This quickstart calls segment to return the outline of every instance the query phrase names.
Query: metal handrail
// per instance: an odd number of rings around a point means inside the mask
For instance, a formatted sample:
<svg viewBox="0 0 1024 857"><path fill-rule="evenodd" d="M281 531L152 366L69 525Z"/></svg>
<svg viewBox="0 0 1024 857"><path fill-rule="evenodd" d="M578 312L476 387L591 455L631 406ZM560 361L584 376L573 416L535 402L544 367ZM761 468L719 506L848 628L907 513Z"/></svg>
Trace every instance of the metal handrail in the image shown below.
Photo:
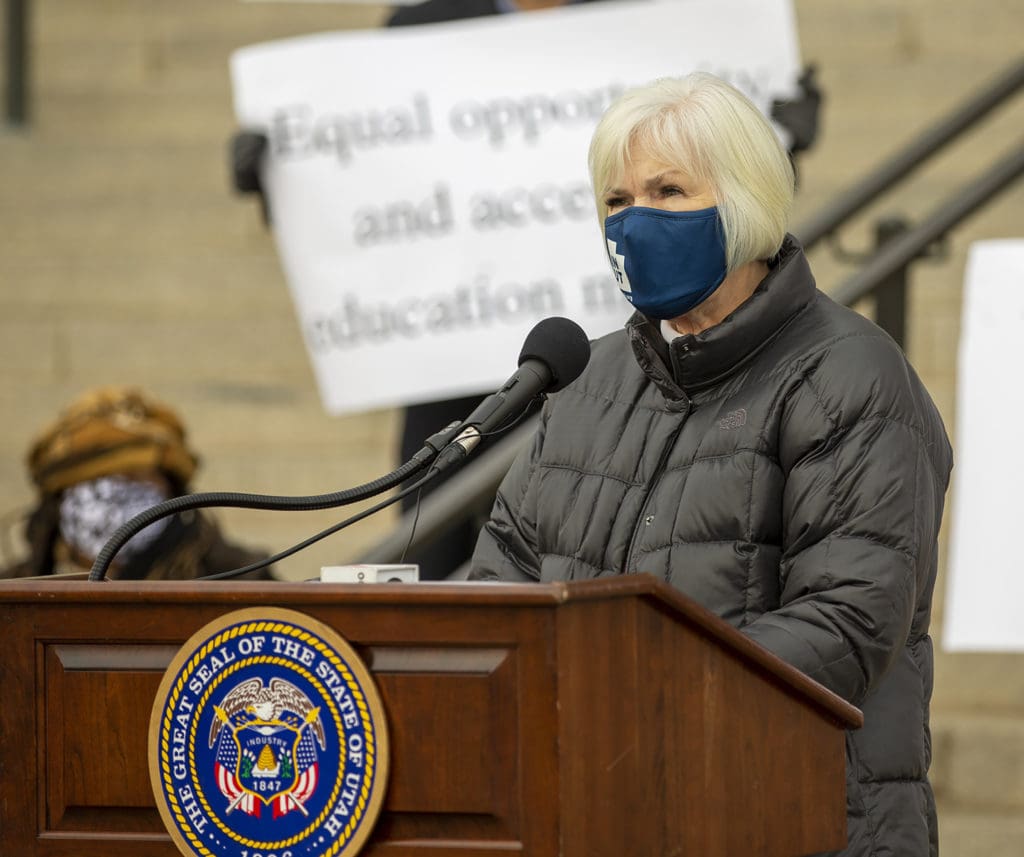
<svg viewBox="0 0 1024 857"><path fill-rule="evenodd" d="M1024 175L1024 137L1019 144L982 175L962 186L936 207L933 212L918 225L893 240L885 246L858 271L838 286L830 295L837 301L849 305L872 293L878 284L920 256L930 246L980 207L1011 186L1014 181Z"/></svg>
<svg viewBox="0 0 1024 857"><path fill-rule="evenodd" d="M806 250L830 234L974 124L1024 87L1024 58L942 120L931 127L795 231ZM415 513L406 513L393 531L356 561L381 563L397 561L408 544L410 552L430 542L447 528L466 519L489 495L493 497L499 483L535 429L539 418L534 417L469 465L422 501L414 537L409 541ZM1024 140L988 170L958 190L921 223L888 243L861 269L837 287L832 296L841 303L850 304L871 293L895 273L904 268L940 238L1024 174Z"/></svg>
<svg viewBox="0 0 1024 857"><path fill-rule="evenodd" d="M939 121L916 137L908 144L807 221L793 230L805 249L809 249L823 238L831 234L870 203L907 177L927 160L1024 87L1024 56L988 85L973 94Z"/></svg>

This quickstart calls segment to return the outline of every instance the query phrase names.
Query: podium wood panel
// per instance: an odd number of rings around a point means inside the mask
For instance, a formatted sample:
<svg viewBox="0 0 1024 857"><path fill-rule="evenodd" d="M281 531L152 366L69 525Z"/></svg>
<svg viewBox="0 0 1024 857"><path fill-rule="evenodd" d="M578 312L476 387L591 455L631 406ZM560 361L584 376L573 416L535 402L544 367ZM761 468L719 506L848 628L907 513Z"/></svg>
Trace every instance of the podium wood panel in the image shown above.
<svg viewBox="0 0 1024 857"><path fill-rule="evenodd" d="M99 583L22 580L0 583L0 615L7 653L0 663L5 702L0 708L0 838L4 853L58 857L165 857L177 854L154 806L148 776L147 735L150 710L163 672L183 642L206 623L232 610L264 604L293 608L330 625L351 643L372 672L387 711L392 769L384 807L364 854L374 857L525 855L579 857L686 854L702 857L789 857L842 847L845 842L844 728L858 725L860 713L663 584L643 576L588 583L540 585L454 584L351 586L319 584Z"/></svg>

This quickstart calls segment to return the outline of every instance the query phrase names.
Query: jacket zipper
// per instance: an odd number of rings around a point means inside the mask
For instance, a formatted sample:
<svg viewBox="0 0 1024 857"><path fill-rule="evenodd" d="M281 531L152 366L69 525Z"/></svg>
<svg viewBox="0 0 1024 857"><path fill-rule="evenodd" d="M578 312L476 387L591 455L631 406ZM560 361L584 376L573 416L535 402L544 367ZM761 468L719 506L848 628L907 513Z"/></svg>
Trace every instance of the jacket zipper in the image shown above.
<svg viewBox="0 0 1024 857"><path fill-rule="evenodd" d="M685 409L680 412L681 416L679 424L669 437L661 452L657 467L648 485L641 508L633 529L625 557L622 574L630 574L631 561L640 530L646 518L646 511L651 497L655 488L662 478L667 461L676 441L690 414L692 401L687 395Z"/></svg>

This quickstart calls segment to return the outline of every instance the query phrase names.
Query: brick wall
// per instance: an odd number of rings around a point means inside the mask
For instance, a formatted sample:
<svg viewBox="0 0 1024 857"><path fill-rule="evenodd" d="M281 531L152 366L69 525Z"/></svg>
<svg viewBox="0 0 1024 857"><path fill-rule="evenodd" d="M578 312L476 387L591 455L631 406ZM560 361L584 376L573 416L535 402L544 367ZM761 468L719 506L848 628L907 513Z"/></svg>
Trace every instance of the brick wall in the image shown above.
<svg viewBox="0 0 1024 857"><path fill-rule="evenodd" d="M303 3L243 3L224 0L32 0L32 122L25 131L0 130L0 411L0 514L28 505L32 497L21 460L30 437L71 397L95 383L138 383L179 408L205 461L195 487L306 494L353 486L388 470L397 436L397 415L389 411L332 419L322 413L272 242L252 201L234 198L228 189L226 142L234 127L227 67L229 52L245 44L314 31L378 25L384 7ZM934 0L796 0L803 58L817 63L826 98L820 141L802 160L798 223L1021 55L1020 0L977 0L971 4ZM945 655L937 656L934 778L942 815L943 854L947 857L1000 857L1024 853L1024 672L1020 655ZM960 293L967 248L972 240L1022 235L1024 186L1018 184L955 232L943 258L913 268L908 350L953 431ZM919 220L1020 138L1021 98L870 209L842 234L845 249L868 248L876 219L895 212ZM339 519L339 513L281 514L226 510L218 515L232 533L248 542L278 549ZM283 565L284 574L302 577L320 565L349 558L386 531L390 518L377 516ZM830 291L854 271L822 247L811 255L821 286ZM941 621L942 581L935 600Z"/></svg>

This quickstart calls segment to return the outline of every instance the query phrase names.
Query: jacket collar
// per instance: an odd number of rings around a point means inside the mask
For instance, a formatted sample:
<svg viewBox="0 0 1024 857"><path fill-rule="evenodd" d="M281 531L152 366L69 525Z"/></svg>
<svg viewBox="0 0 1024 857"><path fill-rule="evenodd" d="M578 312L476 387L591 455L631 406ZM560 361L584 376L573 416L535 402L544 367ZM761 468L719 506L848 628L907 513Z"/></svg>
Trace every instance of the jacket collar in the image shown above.
<svg viewBox="0 0 1024 857"><path fill-rule="evenodd" d="M811 302L816 290L815 282L802 249L794 237L788 234L778 255L769 262L770 271L747 300L718 324L698 334L678 336L670 345L664 340L658 323L637 312L628 321L626 327L635 356L642 369L669 399L685 398L685 392L696 390L722 380L736 370L773 338L787 322Z"/></svg>

